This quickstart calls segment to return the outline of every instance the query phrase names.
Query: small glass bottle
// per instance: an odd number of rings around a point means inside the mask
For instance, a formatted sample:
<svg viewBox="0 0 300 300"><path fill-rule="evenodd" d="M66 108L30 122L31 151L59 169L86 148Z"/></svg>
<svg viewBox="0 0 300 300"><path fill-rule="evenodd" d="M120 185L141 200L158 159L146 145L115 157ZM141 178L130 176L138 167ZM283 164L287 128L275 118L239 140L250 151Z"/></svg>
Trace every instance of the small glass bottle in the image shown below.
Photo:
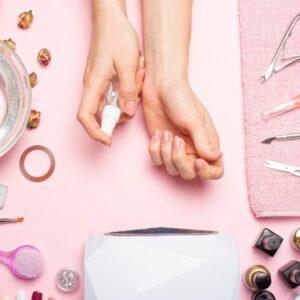
<svg viewBox="0 0 300 300"><path fill-rule="evenodd" d="M294 230L292 234L290 239L290 243L293 249L298 250L296 251L300 251L300 228L296 228L298 229Z"/></svg>
<svg viewBox="0 0 300 300"><path fill-rule="evenodd" d="M244 282L247 288L248 288L254 291L262 290L266 289L270 286L272 281L270 271L265 267L261 265L254 265L247 270L244 275Z"/></svg>

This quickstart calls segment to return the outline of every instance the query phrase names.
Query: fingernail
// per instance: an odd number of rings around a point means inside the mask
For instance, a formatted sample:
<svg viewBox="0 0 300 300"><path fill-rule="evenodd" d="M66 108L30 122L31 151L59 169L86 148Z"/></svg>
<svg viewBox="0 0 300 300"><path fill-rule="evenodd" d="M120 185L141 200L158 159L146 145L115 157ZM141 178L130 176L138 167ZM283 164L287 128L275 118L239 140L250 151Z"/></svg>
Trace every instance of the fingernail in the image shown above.
<svg viewBox="0 0 300 300"><path fill-rule="evenodd" d="M211 150L213 151L211 152L214 157L220 156L221 153L220 152L218 149L215 148Z"/></svg>
<svg viewBox="0 0 300 300"><path fill-rule="evenodd" d="M152 137L152 140L155 141L159 141L160 137L161 134L159 130L156 130Z"/></svg>
<svg viewBox="0 0 300 300"><path fill-rule="evenodd" d="M174 141L175 149L179 150L181 146L181 139L179 137L175 136L174 139Z"/></svg>
<svg viewBox="0 0 300 300"><path fill-rule="evenodd" d="M196 160L195 163L195 165L198 171L201 171L205 168L204 163L202 160Z"/></svg>
<svg viewBox="0 0 300 300"><path fill-rule="evenodd" d="M135 114L136 108L136 102L133 100L129 100L131 101L127 101L125 104L125 113L130 116L133 116Z"/></svg>
<svg viewBox="0 0 300 300"><path fill-rule="evenodd" d="M169 142L170 134L169 132L165 131L163 133L163 141L164 143L168 143Z"/></svg>

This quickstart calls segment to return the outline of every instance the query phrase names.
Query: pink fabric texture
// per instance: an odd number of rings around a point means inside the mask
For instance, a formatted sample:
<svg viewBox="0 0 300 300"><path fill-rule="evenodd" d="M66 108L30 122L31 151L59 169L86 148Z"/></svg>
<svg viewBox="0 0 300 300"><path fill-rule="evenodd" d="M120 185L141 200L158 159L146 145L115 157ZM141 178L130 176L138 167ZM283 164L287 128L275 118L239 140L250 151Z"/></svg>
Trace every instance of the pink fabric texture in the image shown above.
<svg viewBox="0 0 300 300"><path fill-rule="evenodd" d="M292 175L264 167L264 160L270 160L292 165L300 166L300 158L299 154L300 140L276 142L267 145L260 142L270 136L300 132L300 110L295 110L266 121L262 119L261 113L273 106L300 94L300 63L271 76L264 84L258 84L258 80L268 67L291 21L300 11L300 1L278 0L267 1L259 0L240 0L239 4L242 70L242 78L244 105L244 112L246 159L246 164L249 196L252 209L257 218L266 217L300 216L300 178ZM293 33L286 45L284 58L300 54L300 21L294 28Z"/></svg>

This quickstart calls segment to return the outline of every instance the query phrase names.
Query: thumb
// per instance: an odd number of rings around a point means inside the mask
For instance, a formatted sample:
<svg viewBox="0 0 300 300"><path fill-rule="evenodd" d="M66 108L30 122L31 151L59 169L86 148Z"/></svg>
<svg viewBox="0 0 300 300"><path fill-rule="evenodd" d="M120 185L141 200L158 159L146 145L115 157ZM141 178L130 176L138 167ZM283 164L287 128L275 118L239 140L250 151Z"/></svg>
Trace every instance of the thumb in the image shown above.
<svg viewBox="0 0 300 300"><path fill-rule="evenodd" d="M138 100L138 93L136 81L136 70L137 69L133 68L132 69L128 69L124 71L120 71L118 72L119 82L119 104L120 106L122 111L129 116L133 116L135 114L137 106Z"/></svg>
<svg viewBox="0 0 300 300"><path fill-rule="evenodd" d="M196 126L191 129L190 133L193 143L194 146L199 157L204 159L208 161L214 161L220 158L222 154L221 153L219 148L214 146L211 142L209 134L206 129L203 125L199 125L201 126Z"/></svg>

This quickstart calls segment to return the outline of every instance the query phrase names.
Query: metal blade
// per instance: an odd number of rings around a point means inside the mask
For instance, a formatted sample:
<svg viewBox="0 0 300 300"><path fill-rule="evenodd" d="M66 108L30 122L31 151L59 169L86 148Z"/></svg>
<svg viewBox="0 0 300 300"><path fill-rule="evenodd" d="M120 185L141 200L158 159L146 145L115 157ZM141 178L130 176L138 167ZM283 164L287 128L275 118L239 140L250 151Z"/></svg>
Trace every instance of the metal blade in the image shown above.
<svg viewBox="0 0 300 300"><path fill-rule="evenodd" d="M292 166L276 162L272 161L265 161L265 166L270 168L273 169L284 172L292 173L300 170L300 167Z"/></svg>
<svg viewBox="0 0 300 300"><path fill-rule="evenodd" d="M175 228L174 228L156 227L158 228L150 228L133 230L123 231L112 232L106 233L106 235L119 236L151 236L172 235L201 235L216 234L217 232L218 231L197 230Z"/></svg>

